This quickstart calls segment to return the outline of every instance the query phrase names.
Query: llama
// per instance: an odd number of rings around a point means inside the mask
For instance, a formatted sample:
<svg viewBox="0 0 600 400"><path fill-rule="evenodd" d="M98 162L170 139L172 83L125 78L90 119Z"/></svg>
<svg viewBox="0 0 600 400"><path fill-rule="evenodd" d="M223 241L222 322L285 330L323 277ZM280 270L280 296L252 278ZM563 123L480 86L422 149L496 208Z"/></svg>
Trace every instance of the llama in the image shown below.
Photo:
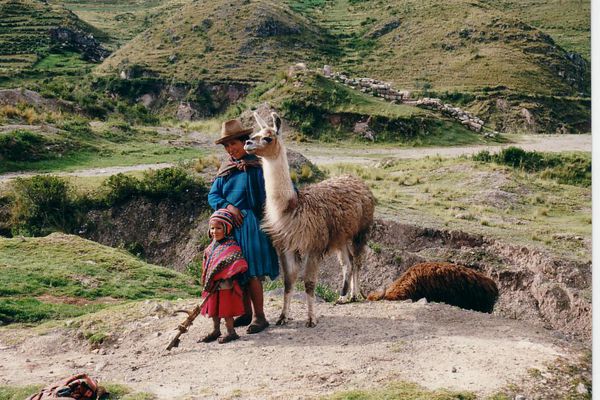
<svg viewBox="0 0 600 400"><path fill-rule="evenodd" d="M403 275L382 291L373 292L368 295L367 299L372 301L384 299L389 300L405 300L410 299L414 301L425 298L429 301L445 303L467 309L483 312L491 313L498 295L498 289L495 282L487 276L468 268L449 263L430 262L417 264L409 268Z"/></svg>
<svg viewBox="0 0 600 400"><path fill-rule="evenodd" d="M290 176L286 152L280 133L282 121L276 113L272 113L273 125L269 126L255 111L254 116L261 129L246 142L244 148L249 154L255 154L261 158L264 173L266 196L265 213L262 227L271 239L280 256L284 281L284 305L276 325L286 324L289 319L290 302L294 285L300 269L304 268L304 279L308 314L307 327L314 327L317 322L314 306L315 300L314 296L318 275L318 263L323 256L331 251L335 251L342 266L343 280L339 303L343 303L358 300L360 294L358 278L360 266L360 258L366 246L367 236L373 221L375 200L370 190L361 179L348 175L336 177L295 190Z"/></svg>

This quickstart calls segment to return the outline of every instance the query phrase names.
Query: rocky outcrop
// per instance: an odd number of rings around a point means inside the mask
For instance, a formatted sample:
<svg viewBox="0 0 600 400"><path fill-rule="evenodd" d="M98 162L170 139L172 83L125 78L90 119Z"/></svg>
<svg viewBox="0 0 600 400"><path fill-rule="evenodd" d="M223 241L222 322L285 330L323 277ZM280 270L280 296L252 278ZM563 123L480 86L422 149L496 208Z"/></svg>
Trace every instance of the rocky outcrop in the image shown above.
<svg viewBox="0 0 600 400"><path fill-rule="evenodd" d="M376 39L387 34L391 32L397 28L401 25L401 21L399 19L395 19L386 23L381 26L376 27L375 29L366 35L367 38L372 39Z"/></svg>
<svg viewBox="0 0 600 400"><path fill-rule="evenodd" d="M10 105L15 106L19 104L26 104L40 110L51 110L56 111L61 110L71 112L79 111L76 105L67 101L59 99L52 99L46 98L34 91L26 89L0 89L0 106L5 105Z"/></svg>
<svg viewBox="0 0 600 400"><path fill-rule="evenodd" d="M98 41L91 34L63 27L59 27L50 29L50 36L53 43L61 48L68 49L81 53L83 58L89 61L98 63L103 61L110 53L108 50L104 49Z"/></svg>

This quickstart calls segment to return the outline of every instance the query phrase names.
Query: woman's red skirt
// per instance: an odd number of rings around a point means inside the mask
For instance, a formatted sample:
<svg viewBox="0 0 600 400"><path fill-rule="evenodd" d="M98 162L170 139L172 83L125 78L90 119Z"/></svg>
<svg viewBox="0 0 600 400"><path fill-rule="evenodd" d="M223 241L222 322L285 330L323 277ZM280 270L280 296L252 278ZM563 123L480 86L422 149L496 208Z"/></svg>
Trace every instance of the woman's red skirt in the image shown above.
<svg viewBox="0 0 600 400"><path fill-rule="evenodd" d="M244 314L243 293L238 281L233 281L233 287L230 289L226 289L216 290L205 303L201 310L201 314L210 317L217 317L222 318L239 316Z"/></svg>

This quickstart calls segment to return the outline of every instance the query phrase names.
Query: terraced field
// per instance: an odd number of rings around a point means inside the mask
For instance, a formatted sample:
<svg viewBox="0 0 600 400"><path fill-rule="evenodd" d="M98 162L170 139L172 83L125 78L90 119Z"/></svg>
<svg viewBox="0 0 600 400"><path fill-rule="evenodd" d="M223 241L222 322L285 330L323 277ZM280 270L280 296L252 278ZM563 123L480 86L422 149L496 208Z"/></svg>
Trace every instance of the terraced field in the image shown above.
<svg viewBox="0 0 600 400"><path fill-rule="evenodd" d="M93 28L78 20L76 16L59 5L52 5L29 0L6 0L0 2L0 84L13 78L21 73L29 75L43 74L47 76L73 73L90 64L81 60L79 56L72 52L64 52L53 46L50 34L51 28L64 27L78 30L96 32Z"/></svg>
<svg viewBox="0 0 600 400"><path fill-rule="evenodd" d="M106 35L101 40L109 49L114 50L121 46L131 39L163 18L167 14L174 12L186 1L182 0L149 0L145 1L125 0L108 0L100 2L92 0L62 0L63 5L77 15L80 19L102 31Z"/></svg>

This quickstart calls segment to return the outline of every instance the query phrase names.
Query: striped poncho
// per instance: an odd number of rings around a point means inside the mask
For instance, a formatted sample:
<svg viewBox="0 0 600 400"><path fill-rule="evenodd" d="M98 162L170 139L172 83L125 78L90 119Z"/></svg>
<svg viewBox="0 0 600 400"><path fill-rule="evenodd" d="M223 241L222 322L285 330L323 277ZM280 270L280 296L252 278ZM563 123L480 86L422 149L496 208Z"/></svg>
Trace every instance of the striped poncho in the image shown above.
<svg viewBox="0 0 600 400"><path fill-rule="evenodd" d="M221 241L213 240L209 246L204 250L203 269L201 280L206 294L212 292L217 281L231 278L246 271L248 267L247 263L243 256L241 249L237 242L231 238L226 238Z"/></svg>

